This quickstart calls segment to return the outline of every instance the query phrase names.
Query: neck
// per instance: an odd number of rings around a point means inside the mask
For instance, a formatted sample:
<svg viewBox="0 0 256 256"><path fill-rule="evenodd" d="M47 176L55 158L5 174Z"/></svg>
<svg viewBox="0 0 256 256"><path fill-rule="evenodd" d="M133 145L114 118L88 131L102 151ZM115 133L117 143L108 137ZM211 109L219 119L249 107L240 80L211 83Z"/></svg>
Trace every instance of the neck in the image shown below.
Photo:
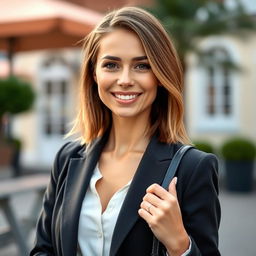
<svg viewBox="0 0 256 256"><path fill-rule="evenodd" d="M113 120L112 127L107 145L106 146L106 150L111 152L116 155L121 156L125 155L126 153L135 152L139 152L143 153L148 145L150 138L145 133L149 123L149 118L135 119L137 118L122 118L113 116Z"/></svg>

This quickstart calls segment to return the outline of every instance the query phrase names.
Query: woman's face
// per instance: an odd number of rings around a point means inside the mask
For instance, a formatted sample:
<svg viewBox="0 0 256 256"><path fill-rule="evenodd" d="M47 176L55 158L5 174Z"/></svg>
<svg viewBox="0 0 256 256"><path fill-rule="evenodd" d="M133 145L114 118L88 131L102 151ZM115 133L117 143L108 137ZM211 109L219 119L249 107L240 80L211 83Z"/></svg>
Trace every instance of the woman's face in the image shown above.
<svg viewBox="0 0 256 256"><path fill-rule="evenodd" d="M124 29L116 29L104 36L101 40L94 73L94 78L98 86L98 91L101 101L111 110L113 115L120 117L137 117L145 114L149 116L152 104L156 97L158 84L157 79L153 73L142 45L136 34Z"/></svg>

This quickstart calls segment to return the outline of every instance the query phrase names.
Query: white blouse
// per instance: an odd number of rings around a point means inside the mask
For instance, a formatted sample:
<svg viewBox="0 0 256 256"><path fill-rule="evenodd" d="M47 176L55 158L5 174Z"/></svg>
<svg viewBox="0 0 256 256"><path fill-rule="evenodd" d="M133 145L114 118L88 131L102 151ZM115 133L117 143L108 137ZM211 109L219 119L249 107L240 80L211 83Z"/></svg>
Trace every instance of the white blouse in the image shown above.
<svg viewBox="0 0 256 256"><path fill-rule="evenodd" d="M102 176L97 165L95 169L92 177L89 186L82 204L81 212L79 221L78 234L78 240L82 255L87 256L108 256L110 251L111 242L114 229L117 219L119 213L123 202L129 188L131 181L126 185L115 193L110 200L104 212L102 214L102 209L100 199L95 186L97 181L102 178Z"/></svg>
<svg viewBox="0 0 256 256"><path fill-rule="evenodd" d="M115 193L110 200L104 212L102 214L102 208L100 198L98 194L95 186L97 181L103 177L97 165L91 178L89 186L84 199L82 205L79 222L78 233L78 241L81 252L83 256L109 256L111 242L117 218L124 200L129 188L131 181L126 185ZM191 239L190 241L190 245L188 250L180 256L185 256L190 252L191 248Z"/></svg>

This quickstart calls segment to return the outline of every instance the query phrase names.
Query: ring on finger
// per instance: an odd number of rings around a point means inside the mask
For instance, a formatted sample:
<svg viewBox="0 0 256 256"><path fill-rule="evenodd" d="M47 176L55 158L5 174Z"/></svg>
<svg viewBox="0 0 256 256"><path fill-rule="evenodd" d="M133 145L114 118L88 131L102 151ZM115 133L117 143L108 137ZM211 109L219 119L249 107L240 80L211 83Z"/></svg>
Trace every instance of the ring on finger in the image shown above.
<svg viewBox="0 0 256 256"><path fill-rule="evenodd" d="M151 204L149 204L147 208L147 212L149 212L151 214L150 210L151 206Z"/></svg>

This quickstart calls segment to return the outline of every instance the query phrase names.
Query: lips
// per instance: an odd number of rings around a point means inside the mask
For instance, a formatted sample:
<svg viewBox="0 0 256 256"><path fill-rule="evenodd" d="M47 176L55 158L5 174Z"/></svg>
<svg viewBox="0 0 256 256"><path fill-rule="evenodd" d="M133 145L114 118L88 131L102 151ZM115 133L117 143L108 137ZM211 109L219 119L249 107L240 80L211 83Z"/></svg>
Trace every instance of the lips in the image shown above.
<svg viewBox="0 0 256 256"><path fill-rule="evenodd" d="M115 92L117 93L112 93L113 96L118 99L122 101L131 101L137 98L140 94L141 93L130 93L124 92L126 93Z"/></svg>
<svg viewBox="0 0 256 256"><path fill-rule="evenodd" d="M133 99L138 95L125 95L115 94L114 96L122 100L129 100Z"/></svg>

